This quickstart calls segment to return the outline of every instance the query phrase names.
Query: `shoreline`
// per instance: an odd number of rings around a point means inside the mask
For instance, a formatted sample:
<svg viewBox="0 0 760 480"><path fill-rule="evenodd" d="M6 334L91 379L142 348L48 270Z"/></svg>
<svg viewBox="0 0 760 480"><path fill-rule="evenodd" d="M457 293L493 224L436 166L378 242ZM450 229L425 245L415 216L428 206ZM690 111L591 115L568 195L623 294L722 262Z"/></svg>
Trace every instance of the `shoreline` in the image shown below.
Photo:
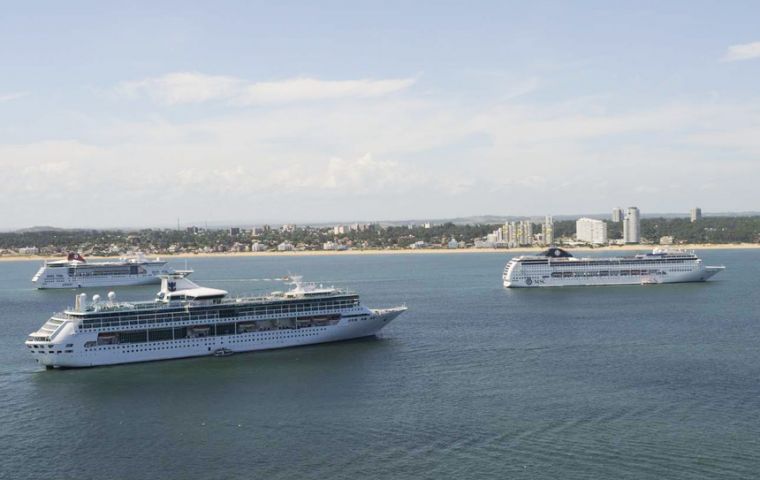
<svg viewBox="0 0 760 480"><path fill-rule="evenodd" d="M253 252L184 253L172 254L145 254L146 259L160 258L165 259L210 258L253 257L343 256L364 255L424 255L447 254L474 254L478 253L501 254L505 255L543 251L547 247L527 247L523 248L505 249L478 248L455 249L440 248L430 249L396 249L390 250L374 249L337 251L327 250L276 252L278 251ZM647 251L656 248L666 248L692 250L723 250L760 249L760 243L742 243L738 244L689 244L669 246L649 245L633 245L593 247L560 247L571 252L618 252ZM15 255L13 256L0 256L0 262L11 261L43 261L52 257L33 255ZM92 256L86 258L99 259L111 259L119 257L107 256Z"/></svg>

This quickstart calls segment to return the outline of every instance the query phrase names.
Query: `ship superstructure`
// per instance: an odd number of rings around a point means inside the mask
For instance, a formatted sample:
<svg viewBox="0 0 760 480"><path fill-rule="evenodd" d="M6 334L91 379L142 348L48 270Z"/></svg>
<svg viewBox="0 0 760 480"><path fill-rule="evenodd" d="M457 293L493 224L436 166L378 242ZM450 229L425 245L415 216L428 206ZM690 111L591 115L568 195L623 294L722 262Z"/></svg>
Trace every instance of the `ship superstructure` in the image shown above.
<svg viewBox="0 0 760 480"><path fill-rule="evenodd" d="M88 262L78 253L69 253L67 260L59 260L45 261L32 280L36 285L38 289L75 288L143 285L160 283L160 276L174 273L191 274L190 270L175 271L167 266L167 262L159 259L148 260L140 253L114 261Z"/></svg>
<svg viewBox="0 0 760 480"><path fill-rule="evenodd" d="M584 286L599 285L651 284L705 281L725 268L721 266L707 266L693 251L656 249L650 253L627 256L578 258L561 248L551 247L540 254L515 257L506 264L503 274L504 287Z"/></svg>
<svg viewBox="0 0 760 480"><path fill-rule="evenodd" d="M85 294L76 295L75 307L54 315L37 331L29 335L25 344L38 362L47 367L86 367L209 355L224 356L238 352L279 348L344 340L374 335L405 310L404 306L385 309L370 309L361 304L357 293L303 283L301 277L294 277L292 290L257 297L229 298L227 291L199 286L182 275L162 276L162 287L155 300L142 302L117 302L113 291L104 302L96 294L89 303Z"/></svg>

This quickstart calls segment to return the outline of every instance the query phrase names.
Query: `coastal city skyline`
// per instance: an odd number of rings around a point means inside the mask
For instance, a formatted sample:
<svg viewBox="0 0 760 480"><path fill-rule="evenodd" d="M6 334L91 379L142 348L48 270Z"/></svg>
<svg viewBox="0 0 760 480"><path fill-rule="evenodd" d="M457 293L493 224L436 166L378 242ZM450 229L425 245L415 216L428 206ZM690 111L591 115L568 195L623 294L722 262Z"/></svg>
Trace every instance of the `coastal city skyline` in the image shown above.
<svg viewBox="0 0 760 480"><path fill-rule="evenodd" d="M267 221L235 220L187 220L176 217L172 222L164 223L130 225L117 223L92 226L85 223L70 225L55 225L29 224L15 228L0 228L0 232L6 232L36 230L73 230L82 229L105 230L168 229L184 230L190 228L211 229L246 228L266 226L296 225L300 226L319 227L359 224L398 225L422 225L426 223L441 224L449 222L459 224L483 224L525 220L529 220L539 225L547 215L546 213L524 215L506 214L477 214L459 217L389 218L380 219L374 218L362 218L334 219L323 221L297 221L281 218ZM703 215L714 217L745 217L760 216L760 211L728 211L716 212L708 211L703 214L701 208L694 207L685 212L639 212L642 218L690 218L692 222L701 219ZM623 223L626 208L614 207L611 213L600 211L589 213L552 213L548 216L561 220L574 220L584 218L603 220L610 219L615 223Z"/></svg>
<svg viewBox="0 0 760 480"><path fill-rule="evenodd" d="M318 6L225 1L213 7L142 3L116 11L94 8L86 1L45 7L17 3L4 10L0 39L7 47L0 54L5 70L0 86L0 158L4 188L0 192L0 229L14 229L37 225L96 228L171 224L178 216L189 221L328 222L343 219L445 218L496 210L524 216L546 212L589 212L612 202L638 206L644 211L687 211L694 204L710 205L713 211L756 210L759 100L755 85L760 69L756 4L705 5L677 2L655 6L545 3L540 7L503 2L480 2L472 9L436 3L433 20L420 30L419 19L431 17L425 4L333 2ZM46 31L45 37L29 36L29 31Z"/></svg>
<svg viewBox="0 0 760 480"><path fill-rule="evenodd" d="M178 222L176 228L91 230L36 228L0 234L0 259L81 254L89 256L116 256L149 254L172 255L210 255L233 253L343 252L347 251L362 252L425 250L461 251L466 250L501 250L561 246L567 248L674 246L717 244L753 244L759 241L760 216L703 216L701 207L692 207L688 214L667 218L660 216L645 216L635 205L626 208L614 207L607 216L568 219L546 215L542 218L506 219L500 222L486 221L462 223L426 221L391 224L378 222L356 222L315 225L287 223L274 225L214 227L193 225L183 226Z"/></svg>

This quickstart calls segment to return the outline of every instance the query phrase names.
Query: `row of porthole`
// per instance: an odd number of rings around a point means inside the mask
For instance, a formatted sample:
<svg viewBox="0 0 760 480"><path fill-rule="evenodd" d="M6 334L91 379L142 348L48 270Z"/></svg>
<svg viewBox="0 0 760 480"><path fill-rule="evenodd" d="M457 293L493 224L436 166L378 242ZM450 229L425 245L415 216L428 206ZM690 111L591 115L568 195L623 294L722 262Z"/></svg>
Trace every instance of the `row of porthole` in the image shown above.
<svg viewBox="0 0 760 480"><path fill-rule="evenodd" d="M271 339L280 339L298 337L315 336L319 334L315 333L309 333L307 334L303 334L291 335L281 336L271 337ZM246 342L243 340L233 340L229 342L232 343L239 343Z"/></svg>
<svg viewBox="0 0 760 480"><path fill-rule="evenodd" d="M241 336L242 335L252 336L253 335L273 335L269 332L276 332L298 330L313 329L326 330L328 327L303 327L299 329L287 328L275 329L258 332L241 333L233 334L229 334L215 335L218 337ZM189 339L177 339L173 340L165 340L162 342L176 342L189 341ZM147 342L150 343L158 343L156 342ZM180 328L185 328L183 327L177 327ZM129 333L129 331L126 332Z"/></svg>
<svg viewBox="0 0 760 480"><path fill-rule="evenodd" d="M212 346L215 344L208 343L203 344L180 345L169 347L165 346L161 347L148 348L129 350L122 349L121 352L124 353L132 353L146 351L152 351L165 350L179 348L195 347L206 346ZM279 340L287 338L291 338L294 336L275 336L277 337L268 338L273 340L275 339ZM316 333L307 334L294 335L300 337L317 335ZM228 343L238 343L242 342L242 340L235 340ZM73 351L67 349L66 353L72 353ZM104 347L100 347L96 349L101 351ZM87 349L86 352L90 352L94 349Z"/></svg>

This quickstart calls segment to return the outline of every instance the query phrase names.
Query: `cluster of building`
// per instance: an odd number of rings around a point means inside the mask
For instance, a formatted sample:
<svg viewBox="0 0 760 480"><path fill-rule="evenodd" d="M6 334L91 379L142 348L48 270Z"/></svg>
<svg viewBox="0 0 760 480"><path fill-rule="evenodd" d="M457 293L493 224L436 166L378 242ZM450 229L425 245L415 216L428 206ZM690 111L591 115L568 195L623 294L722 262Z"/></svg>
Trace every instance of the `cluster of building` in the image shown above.
<svg viewBox="0 0 760 480"><path fill-rule="evenodd" d="M365 224L356 223L349 225L337 225L333 227L333 235L342 235L347 234L351 232L361 232L369 230L372 228L372 224Z"/></svg>
<svg viewBox="0 0 760 480"><path fill-rule="evenodd" d="M526 220L507 222L503 226L498 228L481 240L476 240L473 245L477 248L512 248L537 245L551 245L554 241L554 225L552 216L546 216L541 226L541 231L534 234L534 223L530 220Z"/></svg>
<svg viewBox="0 0 760 480"><path fill-rule="evenodd" d="M641 218L639 208L635 207L628 207L625 211L621 208L617 207L612 210L611 223L623 223L623 236L622 243L629 244L636 244L641 242L641 237L640 228ZM597 245L605 245L609 243L608 230L608 224L602 220L583 217L576 221L576 241Z"/></svg>
<svg viewBox="0 0 760 480"><path fill-rule="evenodd" d="M558 241L562 243L578 243L596 245L642 243L641 228L641 215L638 207L633 206L625 209L617 207L613 209L609 220L583 217L576 220L575 239L571 238L565 224L558 225L563 239L555 239L555 226L552 216L547 215L542 221L530 220L508 221L485 236L477 238L467 237L453 231L424 236L425 241L411 234L406 235L396 232L389 237L384 236L389 227L368 223L343 224L331 226L298 226L294 224L285 224L279 227L262 226L245 229L237 227L219 230L189 226L184 230L200 240L186 242L173 240L169 245L161 245L154 237L147 246L143 237L131 232L125 238L125 242L101 245L97 243L83 243L77 248L87 254L116 256L139 248L146 253L193 253L248 252L311 250L339 251L357 248L439 248L458 249L471 247L480 248L514 248L551 245ZM66 249L52 245L44 247L28 246L15 249L1 249L0 255L54 255L66 253ZM699 222L702 218L702 211L698 206L690 210L690 222ZM411 230L435 228L431 222L405 225ZM659 239L659 244L673 244L673 236L664 236ZM610 239L608 228L614 228L614 239ZM360 232L372 232L378 235L356 235ZM622 238L618 239L621 229L614 224L622 224Z"/></svg>
<svg viewBox="0 0 760 480"><path fill-rule="evenodd" d="M612 210L611 219L611 223L623 223L623 239L617 243L629 244L636 244L641 243L641 219L640 210L636 207L629 207L624 210L618 206ZM605 245L611 242L608 237L608 224L602 220L583 217L576 221L576 241L587 243L594 245ZM690 221L693 223L702 219L702 212L700 207L693 207L690 212ZM667 244L673 243L673 238L669 236L660 238L660 243Z"/></svg>

